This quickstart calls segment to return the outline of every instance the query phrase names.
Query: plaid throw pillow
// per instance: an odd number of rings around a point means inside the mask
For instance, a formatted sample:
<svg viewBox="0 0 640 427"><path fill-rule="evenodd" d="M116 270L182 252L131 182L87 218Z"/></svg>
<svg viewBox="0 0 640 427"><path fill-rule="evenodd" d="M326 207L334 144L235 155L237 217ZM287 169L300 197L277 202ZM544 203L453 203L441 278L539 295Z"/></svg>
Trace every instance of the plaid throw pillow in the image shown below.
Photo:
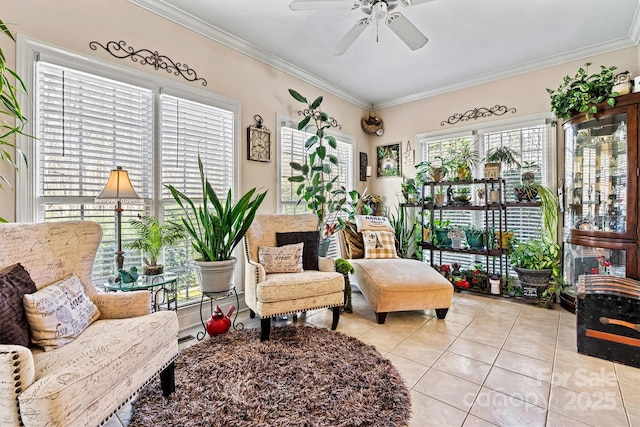
<svg viewBox="0 0 640 427"><path fill-rule="evenodd" d="M396 251L395 240L395 234L387 231L368 231L366 230L362 232L364 245L365 258L373 259L392 258L398 258Z"/></svg>

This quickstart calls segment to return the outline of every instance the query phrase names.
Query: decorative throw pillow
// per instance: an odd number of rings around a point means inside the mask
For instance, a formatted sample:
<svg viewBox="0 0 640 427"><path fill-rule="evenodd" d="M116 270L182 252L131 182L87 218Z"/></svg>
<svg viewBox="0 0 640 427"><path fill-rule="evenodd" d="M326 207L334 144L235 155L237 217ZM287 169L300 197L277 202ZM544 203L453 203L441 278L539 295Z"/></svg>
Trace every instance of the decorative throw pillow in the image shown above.
<svg viewBox="0 0 640 427"><path fill-rule="evenodd" d="M303 271L303 243L297 243L299 244L288 245L277 247L259 247L258 252L259 263L263 265L266 273L294 273Z"/></svg>
<svg viewBox="0 0 640 427"><path fill-rule="evenodd" d="M365 258L371 258L375 259L386 258L398 258L396 251L395 241L395 237L394 233L386 231L370 231L366 230L362 232L364 244Z"/></svg>
<svg viewBox="0 0 640 427"><path fill-rule="evenodd" d="M25 295L23 301L32 336L32 343L41 347L46 351L60 347L76 338L92 323L100 317L100 311L86 294L83 286L77 276L72 275L60 281L45 287L30 295Z"/></svg>
<svg viewBox="0 0 640 427"><path fill-rule="evenodd" d="M394 230L389 221L387 217L382 216L362 215L357 215L356 218L357 231L362 232L366 230L375 231L388 231L393 232Z"/></svg>
<svg viewBox="0 0 640 427"><path fill-rule="evenodd" d="M356 232L356 224L348 222L343 229L343 235L345 242L347 250L347 257L351 259L355 259L364 258L364 245L362 233Z"/></svg>
<svg viewBox="0 0 640 427"><path fill-rule="evenodd" d="M304 232L285 232L283 233L277 232L276 235L277 246L282 246L291 244L302 243L304 244L303 249L303 266L304 270L318 270L318 259L319 237L319 233L316 231L308 231Z"/></svg>
<svg viewBox="0 0 640 427"><path fill-rule="evenodd" d="M30 277L28 273L21 264L15 264L0 270L0 344L28 346L30 341L30 333L23 303L23 296L37 291L36 286Z"/></svg>

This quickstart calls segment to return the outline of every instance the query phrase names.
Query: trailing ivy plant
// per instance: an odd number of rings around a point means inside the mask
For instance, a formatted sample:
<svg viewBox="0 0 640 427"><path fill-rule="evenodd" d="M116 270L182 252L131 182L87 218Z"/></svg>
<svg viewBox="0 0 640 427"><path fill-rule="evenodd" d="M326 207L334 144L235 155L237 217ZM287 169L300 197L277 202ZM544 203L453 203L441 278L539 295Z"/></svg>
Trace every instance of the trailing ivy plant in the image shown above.
<svg viewBox="0 0 640 427"><path fill-rule="evenodd" d="M17 171L19 163L16 159L20 156L26 165L28 164L25 154L17 148L15 141L15 136L22 133L27 120L23 114L18 98L18 94L22 91L26 93L26 88L22 80L18 74L7 66L5 55L0 47L0 117L0 151L0 162L7 163ZM0 20L0 32L4 34L15 42L14 37L2 20ZM4 183L13 189L7 177L0 173L0 189ZM16 152L16 158L7 150L10 148ZM0 222L7 222L4 218L0 217Z"/></svg>
<svg viewBox="0 0 640 427"><path fill-rule="evenodd" d="M612 73L618 68L614 66L606 67L601 65L601 72L589 75L588 68L592 63L586 63L584 68L579 68L575 76L565 76L562 83L556 90L546 89L551 99L551 110L558 119L567 119L577 113L585 113L587 119L589 119L591 114L596 114L598 110L596 104L606 100L607 104L611 106L615 105L615 98L619 94L612 91L614 74Z"/></svg>

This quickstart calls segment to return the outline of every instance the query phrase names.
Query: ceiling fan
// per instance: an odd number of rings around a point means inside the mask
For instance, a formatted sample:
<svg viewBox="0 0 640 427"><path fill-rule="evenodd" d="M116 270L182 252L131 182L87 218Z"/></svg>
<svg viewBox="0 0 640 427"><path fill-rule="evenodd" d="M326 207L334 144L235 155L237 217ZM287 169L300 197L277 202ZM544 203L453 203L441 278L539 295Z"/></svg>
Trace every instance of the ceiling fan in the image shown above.
<svg viewBox="0 0 640 427"><path fill-rule="evenodd" d="M309 10L320 10L341 9L350 10L361 9L367 16L357 21L337 45L333 53L336 56L342 55L374 19L378 21L384 19L385 24L412 50L416 50L424 46L428 41L427 37L410 22L405 16L398 12L393 12L398 5L410 6L427 2L432 0L293 0L290 4L290 9L294 11Z"/></svg>

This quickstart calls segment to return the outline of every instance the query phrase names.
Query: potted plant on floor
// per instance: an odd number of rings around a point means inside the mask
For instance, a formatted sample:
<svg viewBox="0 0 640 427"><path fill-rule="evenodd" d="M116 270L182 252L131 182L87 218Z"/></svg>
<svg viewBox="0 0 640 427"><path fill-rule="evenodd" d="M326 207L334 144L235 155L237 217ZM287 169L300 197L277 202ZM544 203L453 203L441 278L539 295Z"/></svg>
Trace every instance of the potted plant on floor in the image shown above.
<svg viewBox="0 0 640 427"><path fill-rule="evenodd" d="M306 108L298 113L304 118L298 123L298 130L309 130L312 134L305 144L306 156L304 163L290 162L291 168L299 174L288 178L289 182L299 184L295 193L300 197L298 203L303 204L318 217L318 230L321 235L320 255L325 257L329 242L329 237L339 228L338 215L346 201L344 191L335 185L339 177L337 172L339 161L337 156L330 152L337 149L337 142L335 138L327 133L328 129L339 126L336 121L320 108L324 97L319 96L312 102L293 89L289 89L290 95L299 102L306 104Z"/></svg>
<svg viewBox="0 0 640 427"><path fill-rule="evenodd" d="M201 257L193 261L200 281L200 288L202 292L222 292L230 289L237 260L231 253L241 241L251 224L259 207L263 201L267 192L257 193L255 188L248 191L237 202L233 204L231 188L227 193L226 201L220 201L210 182L205 176L202 161L198 155L198 163L202 193L202 205L198 206L187 196L171 185L164 184L170 191L177 204L185 211L185 216L181 217L182 224L190 237L193 248Z"/></svg>
<svg viewBox="0 0 640 427"><path fill-rule="evenodd" d="M162 274L164 270L162 265L157 263L164 247L174 245L185 238L184 228L179 224L169 222L161 225L155 216L138 216L140 218L131 220L129 223L137 236L135 240L126 244L126 248L140 251L143 256L143 274L148 275L153 275Z"/></svg>
<svg viewBox="0 0 640 427"><path fill-rule="evenodd" d="M562 280L561 276L560 265L561 249L559 244L545 235L541 240L531 239L524 243L513 240L509 253L509 260L517 274L522 286L525 290L525 297L528 296L531 301L537 301L542 295L544 291L549 285L551 279L558 280Z"/></svg>
<svg viewBox="0 0 640 427"><path fill-rule="evenodd" d="M335 267L337 272L343 274L345 286L344 292L345 296L343 311L347 313L353 313L352 304L351 286L350 281L349 274L354 272L354 269L351 263L347 260L343 258L339 258L335 260Z"/></svg>

